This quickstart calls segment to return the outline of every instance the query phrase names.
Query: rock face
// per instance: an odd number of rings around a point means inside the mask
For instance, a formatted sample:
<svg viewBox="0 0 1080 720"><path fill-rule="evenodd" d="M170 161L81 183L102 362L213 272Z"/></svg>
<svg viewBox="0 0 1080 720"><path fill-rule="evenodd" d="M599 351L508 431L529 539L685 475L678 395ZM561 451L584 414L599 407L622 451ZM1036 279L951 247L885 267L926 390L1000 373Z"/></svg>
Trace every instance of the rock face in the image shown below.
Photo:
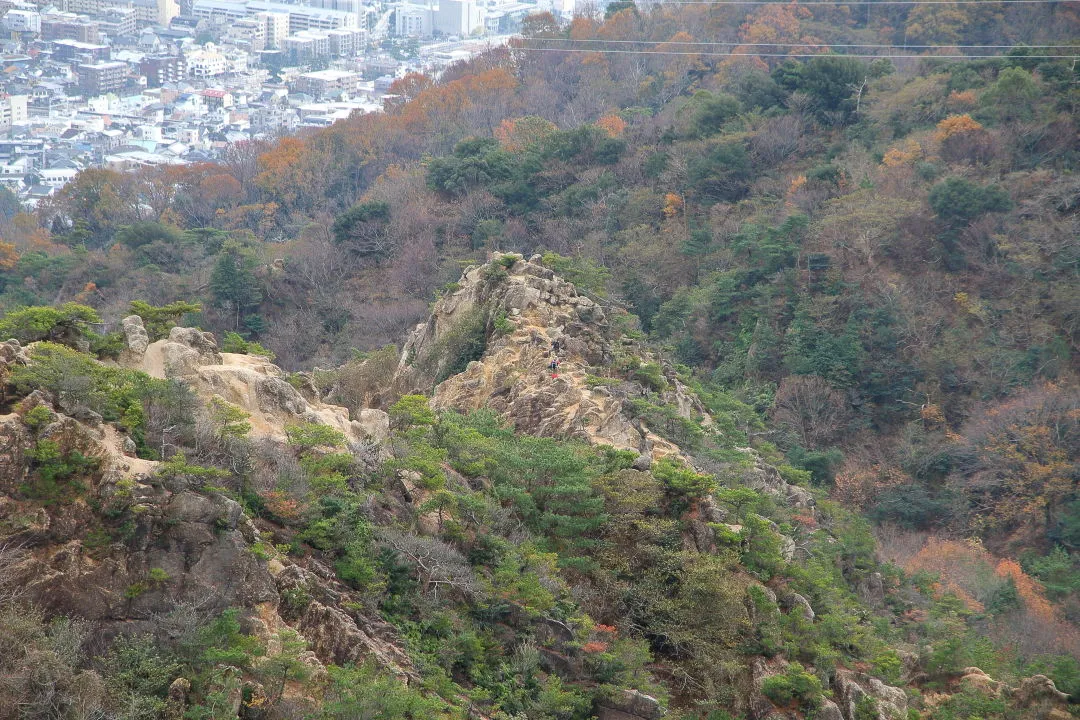
<svg viewBox="0 0 1080 720"><path fill-rule="evenodd" d="M275 619L265 624L279 629L287 624L276 613L290 614L290 589L313 599L295 618L296 629L310 641L314 664L354 662L369 658L403 677L416 676L393 628L380 619L341 610L339 606L356 600L327 567L309 571L283 557L267 561L252 551L261 536L238 503L224 495L200 490L204 482L180 477L159 478L154 475L155 463L125 457L117 451L121 437L111 426L90 427L51 409L52 421L32 434L16 413L0 417L0 527L5 530L0 542L14 542L26 553L14 569L26 599L54 613L87 619L103 633L169 631L168 615L181 605L209 612L229 607L268 608ZM80 494L57 506L37 507L31 515L15 489L26 480L26 455L40 438L54 439L64 453L76 450L99 461L98 469L85 481ZM93 507L109 509L128 521L102 525L102 518ZM44 402L32 395L22 405Z"/></svg>
<svg viewBox="0 0 1080 720"><path fill-rule="evenodd" d="M793 593L783 598L782 604L785 608L802 616L806 621L811 622L815 619L816 615L809 601L803 596L797 593Z"/></svg>
<svg viewBox="0 0 1080 720"><path fill-rule="evenodd" d="M277 440L285 440L285 426L302 421L325 424L342 432L351 444L377 449L388 435L388 418L384 412L377 410L363 410L358 420L350 420L348 409L323 403L313 397L307 398L287 381L282 370L263 357L219 352L213 335L193 328L173 328L168 339L144 345L145 332L140 318L132 316L123 321L129 348L120 359L123 364L158 378L183 380L203 397L217 395L249 412L253 437L267 437Z"/></svg>
<svg viewBox="0 0 1080 720"><path fill-rule="evenodd" d="M607 313L594 301L578 293L574 285L557 277L535 257L527 261L515 255L501 255L485 265L465 270L457 290L437 301L429 320L415 329L405 343L394 384L399 392L427 391L449 368L446 349L463 329L486 321L487 344L481 358L436 386L432 403L435 407L467 411L483 408L493 409L520 431L546 437L575 438L637 452L643 456L638 467L646 467L652 459L679 453L679 448L658 435L627 411L627 401L647 393L637 381L601 383L587 376L623 357L635 356L645 363L654 360L637 342L622 336L608 320ZM681 416L709 420L697 399L686 390L670 370L664 370L666 389L655 399L675 408ZM554 356L562 362L555 372L549 366ZM502 329L493 327L496 316Z"/></svg>
<svg viewBox="0 0 1080 720"><path fill-rule="evenodd" d="M134 355L142 355L146 350L150 343L148 334L144 326L142 319L137 315L132 315L122 319L122 328L127 344L127 349Z"/></svg>
<svg viewBox="0 0 1080 720"><path fill-rule="evenodd" d="M800 509L809 509L814 507L815 501L811 493L805 488L790 484L783 478L775 467L765 462L756 451L745 447L742 451L754 459L753 465L741 470L741 481L749 488L774 497L792 507Z"/></svg>
<svg viewBox="0 0 1080 720"><path fill-rule="evenodd" d="M1059 691L1051 679L1043 675L1035 675L1023 680L1018 688L1011 690L1010 694L1017 705L1024 708L1032 708L1041 705L1065 705L1068 701L1068 695Z"/></svg>
<svg viewBox="0 0 1080 720"><path fill-rule="evenodd" d="M636 690L623 690L614 697L598 704L597 713L598 720L656 720L664 715L662 708L658 700Z"/></svg>
<svg viewBox="0 0 1080 720"><path fill-rule="evenodd" d="M833 682L837 703L846 720L856 720L858 705L866 698L873 700L876 706L879 720L891 720L895 717L906 717L907 709L907 697L902 689L884 684L880 680L845 669L838 669Z"/></svg>

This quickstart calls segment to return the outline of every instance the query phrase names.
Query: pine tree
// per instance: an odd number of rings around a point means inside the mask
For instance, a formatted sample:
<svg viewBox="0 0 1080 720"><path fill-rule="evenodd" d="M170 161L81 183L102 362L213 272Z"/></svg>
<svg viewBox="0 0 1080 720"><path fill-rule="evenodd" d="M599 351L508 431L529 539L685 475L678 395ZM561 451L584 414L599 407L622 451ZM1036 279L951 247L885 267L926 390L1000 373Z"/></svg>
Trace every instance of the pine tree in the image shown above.
<svg viewBox="0 0 1080 720"><path fill-rule="evenodd" d="M256 261L237 244L226 242L212 271L209 284L215 306L220 308L234 310L234 331L239 329L242 316L255 308L261 303L263 294L261 284L254 271Z"/></svg>

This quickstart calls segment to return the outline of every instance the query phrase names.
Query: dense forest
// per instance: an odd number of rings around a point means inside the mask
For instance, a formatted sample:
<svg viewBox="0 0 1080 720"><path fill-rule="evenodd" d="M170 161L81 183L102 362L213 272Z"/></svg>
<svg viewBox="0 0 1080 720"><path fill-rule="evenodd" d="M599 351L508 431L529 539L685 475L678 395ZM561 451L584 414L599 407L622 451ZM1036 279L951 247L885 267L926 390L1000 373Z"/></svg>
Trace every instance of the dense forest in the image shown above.
<svg viewBox="0 0 1080 720"><path fill-rule="evenodd" d="M6 377L5 402L32 392L73 392L59 379L74 372L96 404L166 476L200 477L278 528L267 555L323 558L364 609L394 626L422 681L403 689L372 665L332 669L319 717L434 717L479 709L496 717L589 718L603 695L631 687L661 697L674 717L755 717L735 671L749 656L790 660L764 692L774 705L811 718L840 668L856 668L892 685L916 683L925 696L912 718L1034 718L997 697L963 691L929 701L974 665L1006 683L1043 672L1076 701L1080 687L1080 405L1076 353L1080 339L1080 69L1065 42L1080 35L1080 15L1071 3L662 5L640 8L627 1L569 23L532 15L520 39L432 78L413 74L397 80L383 114L358 115L315 133L230 147L221 162L125 173L89 169L30 214L0 200L0 337L35 343L34 363ZM463 287L462 270L505 252L542 256L544 265L604 309L621 338L656 355L589 369L591 385L626 382L641 390L632 411L694 462L634 467L632 453L514 432L490 413L432 412L418 395L388 390L405 333ZM153 342L179 324L216 332L222 352L272 355L294 384L349 409L390 411L392 459L365 465L345 451L345 439L303 424L273 453L250 439L243 415L109 366L128 348L120 318L140 315ZM1 618L25 652L52 654L71 674L99 672L114 700L128 692L148 709L108 717L155 717L181 668L211 718L221 662L258 675L262 689L305 679L296 639L262 660L233 608L161 650L134 635L113 644L92 672L72 647L74 630L33 614ZM436 514L438 547L385 522L388 488L399 471L415 472L430 495L419 518ZM733 479L746 448L817 499L815 516L748 490ZM45 483L20 499L50 505L70 499L56 480L94 470L38 441L32 466ZM680 539L708 496L726 510L715 551L689 554ZM494 310L477 327L478 345L448 345L461 372L510 322ZM771 615L759 586L809 599L815 611ZM700 401L705 422L680 417L665 391L677 383ZM279 689L264 717L305 717ZM772 529L805 543L801 559L783 558ZM94 531L120 532L131 502ZM749 620L728 611L747 597L760 604ZM874 607L865 596L872 575L888 596ZM32 434L50 417L22 409ZM129 601L166 583L148 576ZM904 665L908 651L920 655L919 679ZM257 476L293 479L257 488ZM429 557L440 569L412 574Z"/></svg>

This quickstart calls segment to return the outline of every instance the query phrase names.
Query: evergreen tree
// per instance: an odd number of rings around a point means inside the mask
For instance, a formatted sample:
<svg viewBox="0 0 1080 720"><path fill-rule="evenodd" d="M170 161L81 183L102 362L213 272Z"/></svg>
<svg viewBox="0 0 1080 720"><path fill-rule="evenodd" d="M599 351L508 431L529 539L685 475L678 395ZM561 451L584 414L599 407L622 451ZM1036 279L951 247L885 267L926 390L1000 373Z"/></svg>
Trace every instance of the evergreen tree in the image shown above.
<svg viewBox="0 0 1080 720"><path fill-rule="evenodd" d="M234 330L239 330L243 316L253 310L261 303L263 295L261 284L254 271L256 264L255 259L236 243L226 243L212 271L209 283L214 305L220 308L234 311Z"/></svg>

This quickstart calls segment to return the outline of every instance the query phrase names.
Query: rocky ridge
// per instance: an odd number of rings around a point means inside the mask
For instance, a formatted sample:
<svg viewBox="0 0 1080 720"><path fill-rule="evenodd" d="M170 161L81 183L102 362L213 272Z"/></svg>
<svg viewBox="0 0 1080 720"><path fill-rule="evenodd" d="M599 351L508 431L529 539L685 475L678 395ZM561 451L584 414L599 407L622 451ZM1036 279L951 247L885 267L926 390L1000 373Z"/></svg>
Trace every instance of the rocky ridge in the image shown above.
<svg viewBox="0 0 1080 720"><path fill-rule="evenodd" d="M401 392L427 392L434 386L432 406L465 412L486 407L498 413L520 432L556 438L574 438L636 452L650 459L681 454L681 450L627 411L627 401L647 394L645 387L631 376L624 379L599 377L622 359L658 365L666 388L659 392L659 400L676 408L681 417L710 423L704 408L669 366L657 360L641 342L621 331L612 319L618 311L606 310L597 302L579 293L573 284L558 277L535 256L527 260L516 254L494 255L486 265L465 269L457 288L437 301L427 322L415 327L403 347L395 385ZM478 317L483 318L486 346L481 357L467 364L463 371L436 383L454 360L444 353L451 340ZM555 372L549 366L554 356L562 363Z"/></svg>
<svg viewBox="0 0 1080 720"><path fill-rule="evenodd" d="M254 626L271 648L287 627L298 631L311 649L303 660L317 671L325 663L348 663L370 658L404 678L417 676L392 627L362 609L362 599L335 579L334 571L312 558L293 560L266 549L263 534L235 501L192 477L161 475L158 464L136 458L117 429L95 418L75 417L48 397L35 393L0 420L0 544L17 545L24 553L16 570L30 598L55 612L88 618L108 634L152 630L179 605L198 613L233 606L251 609ZM666 455L686 455L627 411L626 402L649 391L688 418L709 423L707 412L670 369L608 318L612 315L533 259L501 255L487 265L465 271L459 288L438 302L429 321L416 329L405 344L395 383L399 393L427 388L450 367L441 354L471 313L483 315L486 346L479 358L435 386L432 406L463 411L490 407L524 433L581 440L639 452L642 467ZM212 335L190 328L174 328L167 339L151 343L137 317L123 321L128 347L118 362L157 377L184 381L205 401L217 395L250 413L255 437L284 441L286 425L301 421L323 423L343 432L353 446L380 446L389 431L386 414L376 410L361 411L354 422L346 409L323 403L314 387L293 387L280 369L264 358L219 352ZM14 497L27 475L33 443L43 438L54 440L65 454L74 450L98 461L85 495L59 508L28 508ZM906 692L860 672L840 667L831 678L831 698L825 699L816 716L833 720L860 720L860 700L872 698L880 720L905 716L908 706ZM1034 718L1064 720L1065 698L1045 676L1030 677L1011 689L971 667L960 681L1007 698ZM748 449L752 462L740 469L741 483L813 516L814 498L806 489L786 483L775 468ZM792 720L803 717L798 711L777 707L760 691L766 679L785 671L786 661L777 658L752 662L745 707L754 720ZM667 388L649 390L637 379L612 379L610 385L595 382L596 371L630 355L660 368ZM604 719L658 718L663 712L656 700L632 690L598 710ZM711 524L724 524L725 513L707 500L692 511L689 545L704 553L713 547ZM817 616L807 597L764 590L779 608L812 624ZM129 519L121 536L101 537L93 506L113 508ZM0 343L0 382L10 367L31 361L18 343ZM22 419L36 405L49 409L49 423L32 433ZM859 590L869 604L883 594L880 576ZM555 379L547 368L554 342L562 364ZM795 544L786 537L785 558L794 558ZM300 594L309 599L300 608L291 600ZM910 677L917 673L918 656L912 659Z"/></svg>
<svg viewBox="0 0 1080 720"><path fill-rule="evenodd" d="M287 382L285 372L262 356L219 352L213 335L193 328L173 327L168 338L150 343L139 316L129 316L122 321L128 347L118 360L123 366L142 371L155 378L181 380L206 399L216 395L248 412L253 436L285 441L285 426L301 422L324 424L342 432L350 443L377 447L387 439L388 421L385 412L372 409L360 409L356 420L351 420L347 408L322 402L316 389L309 383L301 384L303 392Z"/></svg>
<svg viewBox="0 0 1080 720"><path fill-rule="evenodd" d="M135 457L129 438L99 418L73 418L52 398L38 391L16 403L13 412L0 416L0 547L18 560L3 567L7 583L20 588L19 596L53 613L85 619L106 638L118 633L181 632L184 626L229 607L251 609L253 628L272 650L284 628L295 628L309 645L301 661L318 671L324 663L343 664L371 659L405 679L417 676L392 627L364 609L362 598L337 580L333 571L312 558L294 559L276 552L237 502L194 476L164 472L164 464ZM124 323L129 345L120 362L158 377L187 381L204 400L218 394L252 412L254 435L283 440L286 424L319 421L342 431L353 444L381 443L386 426L386 413L370 411L361 422L349 421L346 409L306 399L281 378L284 373L264 359L218 353L212 335L187 328L174 328L168 340L146 343L142 323L129 320ZM33 450L42 439L54 442L63 458L76 451L91 462L76 495L56 504L41 504L18 499L33 466ZM14 366L32 362L25 348L10 340L0 344L0 383ZM32 430L23 418L38 406L46 409L48 421ZM299 594L311 600L298 609L290 599Z"/></svg>

